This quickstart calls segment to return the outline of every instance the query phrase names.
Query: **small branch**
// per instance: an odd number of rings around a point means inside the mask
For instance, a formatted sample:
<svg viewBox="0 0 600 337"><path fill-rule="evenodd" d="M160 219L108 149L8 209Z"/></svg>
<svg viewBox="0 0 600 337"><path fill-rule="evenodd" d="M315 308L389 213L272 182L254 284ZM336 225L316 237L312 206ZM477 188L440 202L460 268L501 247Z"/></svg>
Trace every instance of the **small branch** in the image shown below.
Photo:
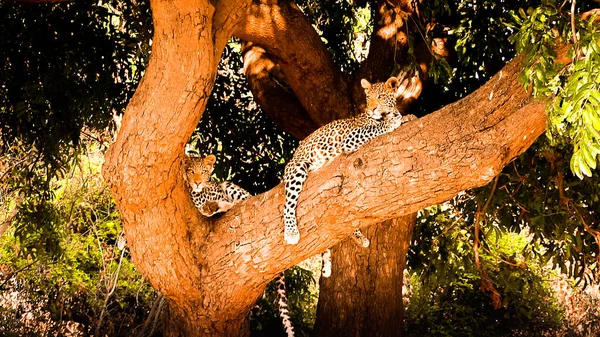
<svg viewBox="0 0 600 337"><path fill-rule="evenodd" d="M571 26L573 38L573 44L577 44L578 40L577 39L576 33L577 35L575 24L575 10L576 0L572 0L571 9Z"/></svg>
<svg viewBox="0 0 600 337"><path fill-rule="evenodd" d="M159 321L160 315L166 302L166 298L161 294L157 292L158 296L153 303L152 307L144 324L141 331L138 335L138 337L144 337L146 336L151 337L156 329Z"/></svg>
<svg viewBox="0 0 600 337"><path fill-rule="evenodd" d="M495 309L501 308L501 298L499 293L493 284L489 276L485 271L480 261L479 254L479 250L480 242L479 238L480 234L480 230L481 218L488 208L497 186L499 176L496 176L489 196L483 208L479 205L476 214L474 234L474 241L473 248L476 266L481 279L481 290L484 292L489 292Z"/></svg>
<svg viewBox="0 0 600 337"><path fill-rule="evenodd" d="M36 261L34 261L30 263L8 275L2 284L0 284L0 290L4 289L3 288L10 280L11 279L18 274L23 271L30 268L32 265L36 263Z"/></svg>
<svg viewBox="0 0 600 337"><path fill-rule="evenodd" d="M0 225L0 238L2 237L9 227L13 219L18 213L20 207L24 199L23 195L19 195L16 200L16 204L4 220Z"/></svg>
<svg viewBox="0 0 600 337"><path fill-rule="evenodd" d="M114 279L112 281L112 285L110 283L109 286L112 286L108 292L107 293L105 298L104 303L96 328L94 336L100 336L100 327L101 329L103 319L105 315L109 300L116 288L118 281L120 271L122 264L123 257L126 249L122 249L121 252L118 265L114 275Z"/></svg>

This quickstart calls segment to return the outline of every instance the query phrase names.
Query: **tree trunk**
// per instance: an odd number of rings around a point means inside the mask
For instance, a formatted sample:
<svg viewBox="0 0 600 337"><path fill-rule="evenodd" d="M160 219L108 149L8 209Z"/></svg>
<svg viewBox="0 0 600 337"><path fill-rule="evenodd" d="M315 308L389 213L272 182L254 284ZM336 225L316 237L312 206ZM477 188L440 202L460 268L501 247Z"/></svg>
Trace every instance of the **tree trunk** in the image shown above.
<svg viewBox="0 0 600 337"><path fill-rule="evenodd" d="M420 120L408 123L394 132L371 141L353 154L342 156L308 178L299 199L298 220L301 238L297 245L284 245L282 212L285 193L281 185L261 195L250 198L221 216L209 219L201 217L192 203L183 179L182 162L184 147L203 112L215 78L218 60L225 44L240 21L250 1L151 0L155 29L151 59L143 79L127 108L117 140L106 154L103 172L121 215L131 255L138 269L167 300L169 311L165 336L248 336L247 314L267 283L283 270L346 239L354 229L412 213L424 207L451 199L458 191L486 184L514 157L524 151L545 128L544 102L534 101L516 83L521 64L518 59L473 95Z"/></svg>
<svg viewBox="0 0 600 337"><path fill-rule="evenodd" d="M371 240L371 245L367 249L359 247L351 240L346 240L332 249L332 277L320 279L320 292L314 336L323 337L348 337L353 336L390 337L403 335L403 308L402 295L403 273L416 219L416 213L377 224L364 231Z"/></svg>
<svg viewBox="0 0 600 337"><path fill-rule="evenodd" d="M221 1L214 7L209 1L175 0L152 0L151 4L155 29L151 58L145 75L128 106L116 141L107 152L103 172L122 217L126 237L132 257L137 267L154 288L166 297L169 309L169 318L165 325L165 336L246 336L249 332L246 315L252 303L244 300L236 301L230 293L224 296L214 295L214 289L222 288L218 278L205 277L207 261L198 252L210 228L194 207L184 184L181 166L184 147L205 109L215 78L219 58L236 22L249 2ZM241 291L240 295L257 298L259 290Z"/></svg>

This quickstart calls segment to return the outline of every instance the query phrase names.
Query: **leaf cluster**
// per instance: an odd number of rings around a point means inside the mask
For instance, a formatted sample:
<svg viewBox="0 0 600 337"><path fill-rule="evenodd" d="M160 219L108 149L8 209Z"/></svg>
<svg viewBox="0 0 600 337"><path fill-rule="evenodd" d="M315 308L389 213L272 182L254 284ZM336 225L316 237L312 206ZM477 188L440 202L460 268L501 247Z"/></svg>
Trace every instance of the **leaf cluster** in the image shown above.
<svg viewBox="0 0 600 337"><path fill-rule="evenodd" d="M595 22L597 14L586 20L581 20L578 13L571 13L562 8L554 1L545 1L542 6L519 11L519 15L513 14L521 30L514 37L518 52L525 54L525 68L520 78L526 89L530 88L536 97L551 97L548 107L549 122L547 136L555 143L569 143L574 148L570 163L570 170L581 179L585 176L590 177L597 164L600 146L600 88L598 84L600 72L600 26ZM567 66L554 61L557 56L555 50L558 44L570 43L568 55L572 62Z"/></svg>
<svg viewBox="0 0 600 337"><path fill-rule="evenodd" d="M140 79L149 54L148 42L152 32L149 8L147 1L130 2L86 0L66 3L37 4L13 2L0 3L0 57L3 61L0 68L0 159L8 168L3 172L10 180L0 179L1 183L17 189L25 188L24 194L37 193L48 200L49 181L58 176L69 166L71 158L76 156L80 145L82 132L93 130L103 130L109 126L113 115L122 113ZM38 170L46 173L40 176Z"/></svg>

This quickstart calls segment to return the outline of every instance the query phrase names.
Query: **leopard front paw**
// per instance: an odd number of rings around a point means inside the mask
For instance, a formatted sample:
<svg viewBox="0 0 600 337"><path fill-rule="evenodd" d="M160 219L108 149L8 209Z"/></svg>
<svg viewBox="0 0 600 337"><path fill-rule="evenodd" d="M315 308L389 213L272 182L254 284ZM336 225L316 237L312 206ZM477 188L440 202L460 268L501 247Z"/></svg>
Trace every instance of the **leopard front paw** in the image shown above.
<svg viewBox="0 0 600 337"><path fill-rule="evenodd" d="M297 244L299 241L300 235L298 231L294 231L296 232L285 232L284 234L284 238L287 244L292 244L290 245Z"/></svg>
<svg viewBox="0 0 600 337"><path fill-rule="evenodd" d="M220 208L218 202L212 201L206 201L202 206L200 210L201 214L207 217L210 217L214 215L219 212Z"/></svg>

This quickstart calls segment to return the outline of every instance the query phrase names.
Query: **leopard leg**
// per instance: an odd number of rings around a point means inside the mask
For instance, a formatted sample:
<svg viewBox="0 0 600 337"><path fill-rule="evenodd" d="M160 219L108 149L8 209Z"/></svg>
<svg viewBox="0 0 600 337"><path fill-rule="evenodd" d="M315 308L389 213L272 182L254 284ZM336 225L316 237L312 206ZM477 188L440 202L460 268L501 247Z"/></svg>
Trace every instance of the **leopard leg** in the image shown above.
<svg viewBox="0 0 600 337"><path fill-rule="evenodd" d="M207 216L205 217L210 217L214 215L219 212L219 207L218 202L214 201L207 201L202 204L201 205L198 209L202 215Z"/></svg>
<svg viewBox="0 0 600 337"><path fill-rule="evenodd" d="M353 232L352 237L352 238L356 244L357 243L360 246L365 248L368 247L369 247L370 243L369 239L365 237L362 233L360 229L357 229Z"/></svg>
<svg viewBox="0 0 600 337"><path fill-rule="evenodd" d="M301 189L308 175L308 163L297 163L291 162L286 166L284 174L286 201L284 207L284 239L289 244L297 244L299 240L300 234L297 226L296 209Z"/></svg>
<svg viewBox="0 0 600 337"><path fill-rule="evenodd" d="M249 192L248 192L244 189L233 183L228 181L224 181L226 182L221 183L221 186L228 198L231 200L233 204L236 204L250 197L251 196Z"/></svg>
<svg viewBox="0 0 600 337"><path fill-rule="evenodd" d="M275 283L277 290L277 294L276 298L278 306L279 313L285 330L288 337L294 337L294 333L288 308L288 300L286 294L286 290L285 277L284 272L281 272L276 279Z"/></svg>
<svg viewBox="0 0 600 337"><path fill-rule="evenodd" d="M324 277L329 277L331 276L332 268L331 255L331 251L332 250L328 249L322 253L322 265L321 272L322 272L321 276Z"/></svg>

